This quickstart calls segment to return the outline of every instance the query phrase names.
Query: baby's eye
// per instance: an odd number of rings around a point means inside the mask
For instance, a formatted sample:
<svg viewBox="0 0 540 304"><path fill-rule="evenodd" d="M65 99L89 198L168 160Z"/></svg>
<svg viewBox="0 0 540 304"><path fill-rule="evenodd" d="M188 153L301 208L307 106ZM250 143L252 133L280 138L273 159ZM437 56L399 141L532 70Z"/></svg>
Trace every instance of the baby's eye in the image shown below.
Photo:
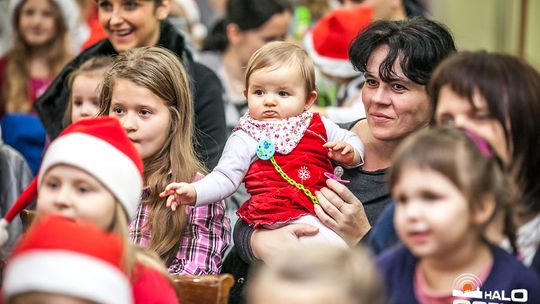
<svg viewBox="0 0 540 304"><path fill-rule="evenodd" d="M287 97L291 95L287 92L285 91L279 91L279 96L283 97Z"/></svg>
<svg viewBox="0 0 540 304"><path fill-rule="evenodd" d="M262 90L255 90L253 93L257 96L262 96L264 94Z"/></svg>

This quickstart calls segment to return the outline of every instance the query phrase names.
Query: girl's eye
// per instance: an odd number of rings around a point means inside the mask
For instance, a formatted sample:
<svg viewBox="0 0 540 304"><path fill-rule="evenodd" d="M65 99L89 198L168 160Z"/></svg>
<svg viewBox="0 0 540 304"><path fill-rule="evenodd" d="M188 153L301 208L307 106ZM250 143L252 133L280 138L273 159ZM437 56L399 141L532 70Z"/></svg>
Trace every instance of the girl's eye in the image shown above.
<svg viewBox="0 0 540 304"><path fill-rule="evenodd" d="M256 90L255 89L254 94L258 96L262 96L263 95L263 91L261 90Z"/></svg>
<svg viewBox="0 0 540 304"><path fill-rule="evenodd" d="M452 117L448 115L445 115L437 119L437 121L439 126L454 126L454 121L453 117Z"/></svg>
<svg viewBox="0 0 540 304"><path fill-rule="evenodd" d="M421 195L422 198L427 201L434 201L440 198L440 195L437 194L432 192L423 192Z"/></svg>
<svg viewBox="0 0 540 304"><path fill-rule="evenodd" d="M112 113L116 115L120 115L124 113L123 109L119 108L120 107L116 107L112 109Z"/></svg>
<svg viewBox="0 0 540 304"><path fill-rule="evenodd" d="M45 184L47 188L54 189L58 188L59 185L58 182L54 181L46 181Z"/></svg>
<svg viewBox="0 0 540 304"><path fill-rule="evenodd" d="M43 17L48 18L52 18L54 15L52 11L46 11L42 13Z"/></svg>
<svg viewBox="0 0 540 304"><path fill-rule="evenodd" d="M279 91L279 96L284 97L286 97L290 95L288 92L284 91Z"/></svg>
<svg viewBox="0 0 540 304"><path fill-rule="evenodd" d="M143 116L147 116L151 114L151 112L149 110L143 109L141 111L140 109L140 114Z"/></svg>
<svg viewBox="0 0 540 304"><path fill-rule="evenodd" d="M75 101L74 102L74 106L78 107L82 106L82 101L78 100L77 100Z"/></svg>
<svg viewBox="0 0 540 304"><path fill-rule="evenodd" d="M491 119L491 116L487 113L476 113L474 117L475 120L482 121Z"/></svg>
<svg viewBox="0 0 540 304"><path fill-rule="evenodd" d="M124 6L126 9L127 10L133 10L137 8L138 7L138 3L135 1L126 1L125 3L124 1Z"/></svg>
<svg viewBox="0 0 540 304"><path fill-rule="evenodd" d="M90 191L90 188L86 186L79 186L78 189L79 192L82 193L86 193Z"/></svg>
<svg viewBox="0 0 540 304"><path fill-rule="evenodd" d="M26 16L28 17L33 15L34 14L34 10L32 9L26 9L28 10L24 10L22 13L22 15Z"/></svg>
<svg viewBox="0 0 540 304"><path fill-rule="evenodd" d="M397 195L395 199L396 204L405 204L407 201L407 197L404 195Z"/></svg>
<svg viewBox="0 0 540 304"><path fill-rule="evenodd" d="M103 10L111 10L112 8L112 4L108 1L100 1L98 4L99 8Z"/></svg>

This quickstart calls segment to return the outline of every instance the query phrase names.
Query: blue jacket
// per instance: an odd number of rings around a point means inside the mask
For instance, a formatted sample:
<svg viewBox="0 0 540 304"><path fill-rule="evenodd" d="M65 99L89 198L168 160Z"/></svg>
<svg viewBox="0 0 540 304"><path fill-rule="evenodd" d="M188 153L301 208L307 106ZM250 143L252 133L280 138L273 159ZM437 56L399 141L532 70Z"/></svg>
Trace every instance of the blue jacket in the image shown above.
<svg viewBox="0 0 540 304"><path fill-rule="evenodd" d="M482 292L491 291L505 291L505 296L509 297L512 290L517 289L528 289L528 303L540 303L540 279L534 271L528 268L518 261L511 255L505 251L495 246L490 246L494 260L493 265L488 277L481 287ZM388 303L419 303L415 297L414 288L413 284L417 260L407 248L402 245L398 245L386 251L379 257L378 262L386 287L388 299ZM502 303L511 303L500 300L491 300L491 302ZM488 299L484 302L490 302Z"/></svg>

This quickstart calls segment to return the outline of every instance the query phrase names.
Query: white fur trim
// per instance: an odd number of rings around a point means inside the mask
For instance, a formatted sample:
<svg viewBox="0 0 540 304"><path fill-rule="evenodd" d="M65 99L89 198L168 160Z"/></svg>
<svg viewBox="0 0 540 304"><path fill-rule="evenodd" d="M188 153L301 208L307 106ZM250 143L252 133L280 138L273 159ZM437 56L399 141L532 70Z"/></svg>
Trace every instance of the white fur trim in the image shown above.
<svg viewBox="0 0 540 304"><path fill-rule="evenodd" d="M71 133L59 137L51 143L43 159L38 180L38 185L41 184L44 173L53 166L59 164L64 164L73 166L82 169L95 177L106 187L110 190L123 206L127 213L130 219L134 216L139 203L143 184L143 180L135 164L128 156L105 141L93 136L81 133Z"/></svg>
<svg viewBox="0 0 540 304"><path fill-rule="evenodd" d="M56 250L35 250L15 258L9 262L4 275L4 280L2 288L5 301L14 295L32 291L40 291L58 294L68 295L101 303L122 304L133 303L131 286L126 276L119 269L108 263L88 255L68 251Z"/></svg>
<svg viewBox="0 0 540 304"><path fill-rule="evenodd" d="M76 25L80 16L80 9L75 0L51 0L60 8L62 16L66 25L68 30L72 30ZM9 0L9 8L10 16L14 19L14 12L16 7L20 4L22 0Z"/></svg>
<svg viewBox="0 0 540 304"><path fill-rule="evenodd" d="M8 231L7 228L9 224L3 217L0 221L0 247L2 247L7 241L9 237Z"/></svg>
<svg viewBox="0 0 540 304"><path fill-rule="evenodd" d="M360 72L356 71L350 61L346 60L338 59L322 56L316 51L313 42L312 32L308 32L305 36L303 40L304 47L309 56L311 57L318 69L328 75L336 77L349 78L354 77L360 75Z"/></svg>

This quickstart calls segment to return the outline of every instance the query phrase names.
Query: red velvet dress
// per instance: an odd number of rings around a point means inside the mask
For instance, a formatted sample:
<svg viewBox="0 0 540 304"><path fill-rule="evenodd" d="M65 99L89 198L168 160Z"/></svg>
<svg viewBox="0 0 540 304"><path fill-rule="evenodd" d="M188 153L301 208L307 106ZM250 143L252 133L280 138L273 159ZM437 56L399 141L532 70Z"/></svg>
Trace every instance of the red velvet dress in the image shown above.
<svg viewBox="0 0 540 304"><path fill-rule="evenodd" d="M240 207L237 213L243 220L256 228L262 225L268 225L284 223L310 213L314 213L314 205L310 198L300 190L286 181L276 170L270 161L258 159L250 167L244 179L247 190L252 197ZM287 155L283 155L276 152L273 157L277 163L288 176L314 193L326 185L326 179L323 172L333 172L332 164L327 154L328 150L322 146L327 142L327 135L325 127L319 115L315 113L310 124L296 147Z"/></svg>

